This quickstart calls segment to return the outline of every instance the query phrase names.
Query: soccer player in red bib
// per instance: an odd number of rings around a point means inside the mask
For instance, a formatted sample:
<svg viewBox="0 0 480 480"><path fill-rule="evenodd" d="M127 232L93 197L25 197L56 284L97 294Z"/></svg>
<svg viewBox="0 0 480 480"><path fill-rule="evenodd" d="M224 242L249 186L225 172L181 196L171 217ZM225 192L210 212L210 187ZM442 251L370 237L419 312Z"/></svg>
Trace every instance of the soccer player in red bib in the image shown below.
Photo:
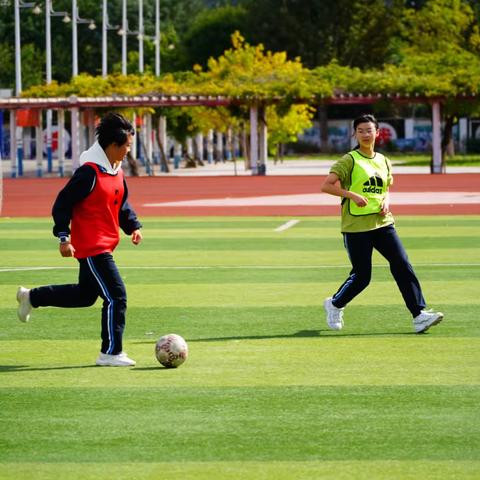
<svg viewBox="0 0 480 480"><path fill-rule="evenodd" d="M112 253L119 242L119 228L129 235L134 245L138 245L142 241L141 224L128 201L128 192L121 165L123 159L129 151L135 132L131 123L119 114L111 113L102 118L96 129L97 141L80 156L80 166L64 188L60 191L53 206L52 213L54 221L53 234L58 237L60 254L64 257L75 257L79 263L78 284L50 285L29 289L20 286L17 292L18 318L24 322L29 321L32 308L51 306L67 308L86 307L93 305L99 296L103 299L101 326L101 351L95 363L100 366L134 366L135 362L123 350L122 342L127 304L126 289L113 258Z"/></svg>

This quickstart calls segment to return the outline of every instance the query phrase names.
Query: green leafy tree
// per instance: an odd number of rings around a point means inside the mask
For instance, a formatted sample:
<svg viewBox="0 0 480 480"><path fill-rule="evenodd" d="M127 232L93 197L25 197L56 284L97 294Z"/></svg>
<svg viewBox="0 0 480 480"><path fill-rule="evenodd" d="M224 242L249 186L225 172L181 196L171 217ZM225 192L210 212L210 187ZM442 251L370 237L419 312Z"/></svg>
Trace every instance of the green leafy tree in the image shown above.
<svg viewBox="0 0 480 480"><path fill-rule="evenodd" d="M452 55L459 51L464 50L480 54L478 18L467 0L428 0L420 10L410 8L405 10L402 19L402 27L400 31L400 37L403 41L402 53L404 58L418 52L429 53L444 53L448 55Z"/></svg>
<svg viewBox="0 0 480 480"><path fill-rule="evenodd" d="M45 77L45 55L43 51L45 46L44 21L41 15L34 15L31 9L20 9L21 29L21 40L22 82L23 88L27 88L36 82L40 83ZM15 29L14 18L14 10L11 3L5 6L0 6L0 50L2 62L2 67L0 67L0 88L10 88L15 92L15 52L14 47L15 43L14 34Z"/></svg>
<svg viewBox="0 0 480 480"><path fill-rule="evenodd" d="M6 43L0 44L0 57L3 63L9 65L15 65L14 52L12 47ZM4 88L8 87L14 89L14 78L12 82L12 69L0 68L0 87Z"/></svg>
<svg viewBox="0 0 480 480"><path fill-rule="evenodd" d="M219 57L231 44L231 35L236 31L244 32L246 25L246 10L242 7L225 6L225 7L201 11L193 21L185 34L182 43L185 53L186 68L191 69L196 63L206 68L209 57Z"/></svg>
<svg viewBox="0 0 480 480"><path fill-rule="evenodd" d="M180 36L183 36L189 28L193 18L194 18L203 10L208 6L201 0L161 0L161 17L163 22L168 25L173 25Z"/></svg>
<svg viewBox="0 0 480 480"><path fill-rule="evenodd" d="M469 2L464 0L428 0L420 11L415 12L412 8L405 11L403 35L404 46L402 50L403 58L400 65L403 71L423 81L423 91L429 96L440 95L444 97L442 112L445 124L442 141L442 164L446 163L446 150L451 140L453 127L460 116L476 114L480 114L480 103L478 99L480 92L480 38L478 22L478 10L474 10Z"/></svg>
<svg viewBox="0 0 480 480"><path fill-rule="evenodd" d="M340 64L365 68L379 67L395 53L395 36L398 31L399 21L403 7L403 1L397 0L386 2L382 0L372 0L368 2L361 0L338 0L334 1L316 0L252 0L247 4L248 12L248 28L242 32L251 43L262 43L269 49L276 51L286 51L290 57L300 56L304 64L310 68L327 64L336 59Z"/></svg>
<svg viewBox="0 0 480 480"><path fill-rule="evenodd" d="M28 88L31 86L40 84L43 80L43 66L42 57L37 47L32 44L22 45L22 52L21 56L22 60L22 85L23 89ZM29 67L27 68L23 68L23 64Z"/></svg>

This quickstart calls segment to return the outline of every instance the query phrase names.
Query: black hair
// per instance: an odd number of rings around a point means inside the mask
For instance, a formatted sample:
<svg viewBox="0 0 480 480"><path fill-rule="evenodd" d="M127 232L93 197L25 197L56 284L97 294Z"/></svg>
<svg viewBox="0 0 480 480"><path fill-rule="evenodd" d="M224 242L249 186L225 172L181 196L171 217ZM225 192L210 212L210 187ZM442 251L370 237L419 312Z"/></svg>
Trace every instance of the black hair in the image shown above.
<svg viewBox="0 0 480 480"><path fill-rule="evenodd" d="M98 142L104 150L111 144L115 144L119 146L124 145L127 141L129 134L134 135L135 131L133 125L126 118L119 114L110 112L103 117L102 118L96 128L96 134Z"/></svg>
<svg viewBox="0 0 480 480"><path fill-rule="evenodd" d="M377 130L378 130L379 126L379 124L376 118L371 114L364 114L354 119L353 123L353 127L354 131L355 131L358 125L362 123L368 123L370 122L374 124Z"/></svg>

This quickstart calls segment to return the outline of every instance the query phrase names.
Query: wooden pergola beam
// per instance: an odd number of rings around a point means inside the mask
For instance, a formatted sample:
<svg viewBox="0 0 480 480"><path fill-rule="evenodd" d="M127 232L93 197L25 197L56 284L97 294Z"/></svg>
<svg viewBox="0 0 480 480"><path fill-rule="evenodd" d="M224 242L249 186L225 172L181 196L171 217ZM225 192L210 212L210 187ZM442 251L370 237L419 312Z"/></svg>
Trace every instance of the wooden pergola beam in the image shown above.
<svg viewBox="0 0 480 480"><path fill-rule="evenodd" d="M14 109L31 108L36 109L107 108L158 107L180 107L209 106L213 107L244 104L249 105L255 103L257 99L249 98L202 95L174 95L150 94L148 95L120 96L118 95L91 97L79 97L75 96L42 98L20 97L0 98L0 109ZM383 100L388 100L401 103L430 103L437 102L444 103L447 98L440 96L429 97L422 95L412 95L395 93L389 94L373 94L337 93L331 97L316 96L309 98L297 98L294 103L300 103L338 105L373 104ZM478 100L478 95L457 95L456 100ZM273 97L269 99L262 98L262 103L278 103L282 98Z"/></svg>

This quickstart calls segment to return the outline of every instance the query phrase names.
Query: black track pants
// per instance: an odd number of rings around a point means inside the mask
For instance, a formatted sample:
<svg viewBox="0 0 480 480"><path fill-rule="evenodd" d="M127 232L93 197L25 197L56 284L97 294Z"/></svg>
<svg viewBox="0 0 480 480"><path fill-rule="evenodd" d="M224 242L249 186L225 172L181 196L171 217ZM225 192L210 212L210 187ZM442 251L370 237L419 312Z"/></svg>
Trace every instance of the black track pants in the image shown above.
<svg viewBox="0 0 480 480"><path fill-rule="evenodd" d="M353 233L344 233L344 243L352 265L352 269L349 276L332 298L333 304L340 309L346 305L362 291L370 284L372 266L372 253L374 248L389 262L391 272L398 286L407 307L414 318L426 306L421 287L402 244L393 225L365 232Z"/></svg>
<svg viewBox="0 0 480 480"><path fill-rule="evenodd" d="M122 339L125 326L125 317L127 305L126 289L113 258L110 253L104 253L99 255L78 260L80 264L78 284L51 285L33 288L30 293L30 300L33 307L39 307L50 306L68 308L87 307L93 305L99 296L103 299L102 318L102 328L101 332L102 342L101 352L111 354L119 354L122 350Z"/></svg>

